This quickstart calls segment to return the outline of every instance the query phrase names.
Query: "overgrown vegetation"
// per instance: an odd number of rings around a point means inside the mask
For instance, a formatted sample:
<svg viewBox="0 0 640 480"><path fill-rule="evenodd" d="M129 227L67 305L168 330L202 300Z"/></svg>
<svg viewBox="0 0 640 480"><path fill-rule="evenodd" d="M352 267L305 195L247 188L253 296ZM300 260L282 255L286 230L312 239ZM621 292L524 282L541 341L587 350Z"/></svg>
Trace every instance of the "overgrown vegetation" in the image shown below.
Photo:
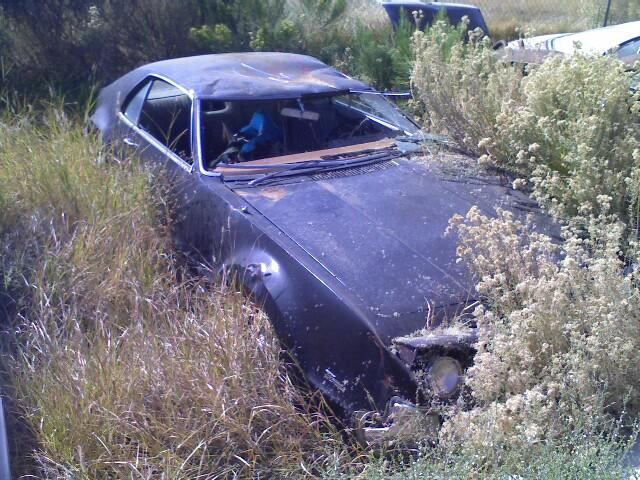
<svg viewBox="0 0 640 480"><path fill-rule="evenodd" d="M0 59L20 71L19 77L5 76L4 81L27 96L41 95L51 88L74 98L84 99L93 83L101 85L142 64L162 59L199 54L247 51L285 51L313 55L330 64L338 63L349 72L365 76L383 89L406 88L408 79L408 58L410 54L410 29L394 32L380 5L348 5L345 0L237 0L233 1L195 0L176 2L165 0L146 0L135 2L124 0L80 0L72 2L56 0L50 2L2 0L0 4ZM358 8L364 8L364 15L353 13ZM381 54L384 60L384 69L378 59Z"/></svg>
<svg viewBox="0 0 640 480"><path fill-rule="evenodd" d="M185 276L169 240L162 197L143 170L131 162L118 163L79 122L69 120L56 108L41 118L35 116L5 117L0 125L0 239L4 285L14 299L12 320L4 333L5 364L17 400L37 438L39 475L48 478L209 478L213 476L300 476L338 462L346 448L327 419L315 408L306 413L309 402L292 385L279 360L280 350L264 317L237 294ZM19 449L24 439L12 438Z"/></svg>
<svg viewBox="0 0 640 480"><path fill-rule="evenodd" d="M467 381L477 404L471 411L453 412L442 431L444 443L486 446L487 442L504 445L531 444L565 436L577 428L587 430L590 435L612 435L612 425L630 425L640 417L637 399L640 380L636 375L640 342L639 294L634 262L637 257L637 209L640 126L638 115L638 95L632 92L632 75L620 61L577 54L571 58L553 57L538 67L530 65L525 77L520 66L505 65L491 50L486 40L478 39L465 46L458 40L459 33L442 24L416 37L416 62L412 77L433 128L447 133L488 168L506 170L518 176L512 188L527 189L542 206L565 226L562 244L538 232L540 225L524 225L507 213L472 209L467 216L453 219L452 229L459 234L459 256L470 265L478 280L477 290L486 303L474 313L481 331L477 353Z"/></svg>
<svg viewBox="0 0 640 480"><path fill-rule="evenodd" d="M53 0L45 3L35 0L0 0L0 57L4 66L11 65L20 75L3 75L3 82L32 98L47 92L49 88L75 99L85 99L94 83L102 85L137 66L160 59L206 53L273 50L311 54L330 64L336 64L350 73L367 78L382 89L407 89L409 65L412 59L409 27L394 31L381 6L374 0L267 0L187 0L179 3L166 0L145 0L134 2L123 0ZM603 19L603 2L596 0L578 5L571 2L561 6L541 0L524 4L514 2L507 7L492 0L478 0L489 23L494 41L515 38L524 30L542 33L593 27ZM613 3L610 21L619 22L635 18L638 7L632 2L618 0Z"/></svg>
<svg viewBox="0 0 640 480"><path fill-rule="evenodd" d="M27 427L14 437L15 468L46 478L190 478L232 477L423 478L621 478L627 471L620 461L639 417L640 309L637 268L639 99L630 93L631 77L621 65L607 59L557 58L527 72L499 62L486 38L462 43L462 31L441 25L413 39L406 25L395 33L340 0L205 2L46 2L5 0L0 18L0 47L10 59L0 64L4 113L0 120L0 267L3 277L0 311L7 317L2 336L3 364L9 393L18 401L12 413ZM417 458L378 456L347 443L320 407L321 399L305 396L293 387L265 317L237 293L188 275L171 243L169 206L160 183L152 183L134 159L116 160L76 116L68 117L60 106L15 106L17 81L27 88L46 77L58 89L91 78L103 82L139 63L170 56L243 49L300 51L315 54L385 88L403 87L410 71L428 128L446 133L488 168L507 170L518 177L513 187L525 189L567 226L562 246L504 213L473 211L451 223L460 240L459 254L476 275L486 305L475 312L482 333L468 383L477 404L469 411L450 411L438 446L425 448ZM24 467L26 443L21 435L31 435L33 463ZM191 16L178 15L175 8L190 8Z"/></svg>
<svg viewBox="0 0 640 480"><path fill-rule="evenodd" d="M519 441L532 443L569 434L576 429L586 429L591 433L606 432L619 421L632 422L640 416L637 390L640 386L637 368L640 348L640 296L635 275L624 275L624 263L619 257L619 246L623 232L622 225L611 225L604 218L602 225L591 225L587 238L580 232L567 231L561 248L548 237L517 221L509 213L499 212L498 218L488 218L475 207L463 218L453 219L460 236L459 255L469 263L478 277L477 291L487 300L486 308L480 307L474 312L479 328L478 352L470 369L468 382L478 403L471 411L455 413L445 428L447 441L483 444L490 429L492 441L512 444Z"/></svg>
<svg viewBox="0 0 640 480"><path fill-rule="evenodd" d="M529 65L529 75L523 76L521 67L506 64L491 49L486 39L478 39L466 45L457 40L459 33L442 24L416 37L417 60L413 72L413 81L425 106L431 127L449 134L464 150L479 158L479 162L489 167L510 170L520 176L513 187L531 190L533 197L557 218L583 227L606 214L624 223L629 233L634 236L637 223L640 125L640 95L632 93L633 72L629 72L623 63L607 57L595 59L581 54L570 57L553 57L540 66Z"/></svg>
<svg viewBox="0 0 640 480"><path fill-rule="evenodd" d="M461 443L456 446L448 446L440 445L436 448L424 449L416 461L410 463L385 459L374 459L361 477L370 480L388 479L393 480L439 480L477 478L501 480L514 478L525 479L616 480L622 478L630 478L633 470L619 461L628 446L626 440L616 437L606 440L580 428L572 432L554 439L528 444L524 448L520 442L515 444L486 442L482 445ZM487 430L487 441L491 438L493 430Z"/></svg>

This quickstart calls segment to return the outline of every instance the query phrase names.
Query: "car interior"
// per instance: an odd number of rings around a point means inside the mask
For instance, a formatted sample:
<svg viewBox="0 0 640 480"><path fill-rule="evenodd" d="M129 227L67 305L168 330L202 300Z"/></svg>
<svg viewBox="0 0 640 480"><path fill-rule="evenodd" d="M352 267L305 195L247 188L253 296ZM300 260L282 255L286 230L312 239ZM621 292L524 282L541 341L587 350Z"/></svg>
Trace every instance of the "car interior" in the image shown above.
<svg viewBox="0 0 640 480"><path fill-rule="evenodd" d="M191 159L191 139L190 135L191 111L191 100L187 95L180 94L158 98L148 98L141 110L139 126L169 147L184 160Z"/></svg>
<svg viewBox="0 0 640 480"><path fill-rule="evenodd" d="M210 100L202 100L202 136L204 160L208 170L220 165L249 161L370 142L404 133L415 128L414 124L399 113L387 100L380 98L395 115L394 119L387 119L367 103L358 103L357 95L342 95L318 97L302 100L240 101L225 102Z"/></svg>
<svg viewBox="0 0 640 480"><path fill-rule="evenodd" d="M192 163L190 126L191 122L191 112L192 102L189 96L174 86L158 79L150 79L137 88L126 102L123 111L124 116L140 128L148 133L161 143L169 148L187 163Z"/></svg>

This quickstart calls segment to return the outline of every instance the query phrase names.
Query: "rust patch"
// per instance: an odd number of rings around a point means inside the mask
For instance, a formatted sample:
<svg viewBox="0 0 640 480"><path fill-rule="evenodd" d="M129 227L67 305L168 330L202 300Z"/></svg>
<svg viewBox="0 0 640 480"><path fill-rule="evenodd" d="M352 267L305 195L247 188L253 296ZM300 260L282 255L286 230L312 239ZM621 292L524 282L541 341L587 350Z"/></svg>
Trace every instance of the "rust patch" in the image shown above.
<svg viewBox="0 0 640 480"><path fill-rule="evenodd" d="M277 202L289 194L288 189L277 186L273 186L275 187L270 187L262 189L256 192L258 195L263 197L273 202Z"/></svg>

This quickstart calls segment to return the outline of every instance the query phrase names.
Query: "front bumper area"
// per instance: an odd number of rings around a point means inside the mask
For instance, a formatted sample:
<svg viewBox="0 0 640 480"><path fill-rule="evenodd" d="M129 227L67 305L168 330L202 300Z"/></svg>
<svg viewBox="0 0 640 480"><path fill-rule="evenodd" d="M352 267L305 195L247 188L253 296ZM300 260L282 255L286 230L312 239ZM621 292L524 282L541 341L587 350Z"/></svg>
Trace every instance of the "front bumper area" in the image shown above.
<svg viewBox="0 0 640 480"><path fill-rule="evenodd" d="M354 428L357 440L364 446L403 445L407 446L414 445L424 441L435 442L441 423L441 417L431 409L421 408L399 397L392 397L384 414L373 411L359 411L354 413L353 420Z"/></svg>

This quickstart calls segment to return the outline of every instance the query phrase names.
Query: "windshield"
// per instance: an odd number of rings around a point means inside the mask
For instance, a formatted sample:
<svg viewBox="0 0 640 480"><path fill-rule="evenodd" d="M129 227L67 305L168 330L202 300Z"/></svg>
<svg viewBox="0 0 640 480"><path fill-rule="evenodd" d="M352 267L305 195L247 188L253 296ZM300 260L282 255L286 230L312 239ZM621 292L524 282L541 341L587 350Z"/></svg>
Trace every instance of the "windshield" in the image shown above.
<svg viewBox="0 0 640 480"><path fill-rule="evenodd" d="M295 100L247 101L232 101L228 102L201 100L202 147L203 159L208 170L213 170L220 165L227 165L369 143L401 135L411 134L418 131L418 127L393 104L379 93L350 93L338 95L313 97Z"/></svg>
<svg viewBox="0 0 640 480"><path fill-rule="evenodd" d="M411 134L416 132L417 128L414 122L410 120L392 103L384 96L380 94L365 93L353 94L353 93L333 98L335 103L358 110L365 114L386 122L390 125L394 125L403 131L403 134Z"/></svg>

